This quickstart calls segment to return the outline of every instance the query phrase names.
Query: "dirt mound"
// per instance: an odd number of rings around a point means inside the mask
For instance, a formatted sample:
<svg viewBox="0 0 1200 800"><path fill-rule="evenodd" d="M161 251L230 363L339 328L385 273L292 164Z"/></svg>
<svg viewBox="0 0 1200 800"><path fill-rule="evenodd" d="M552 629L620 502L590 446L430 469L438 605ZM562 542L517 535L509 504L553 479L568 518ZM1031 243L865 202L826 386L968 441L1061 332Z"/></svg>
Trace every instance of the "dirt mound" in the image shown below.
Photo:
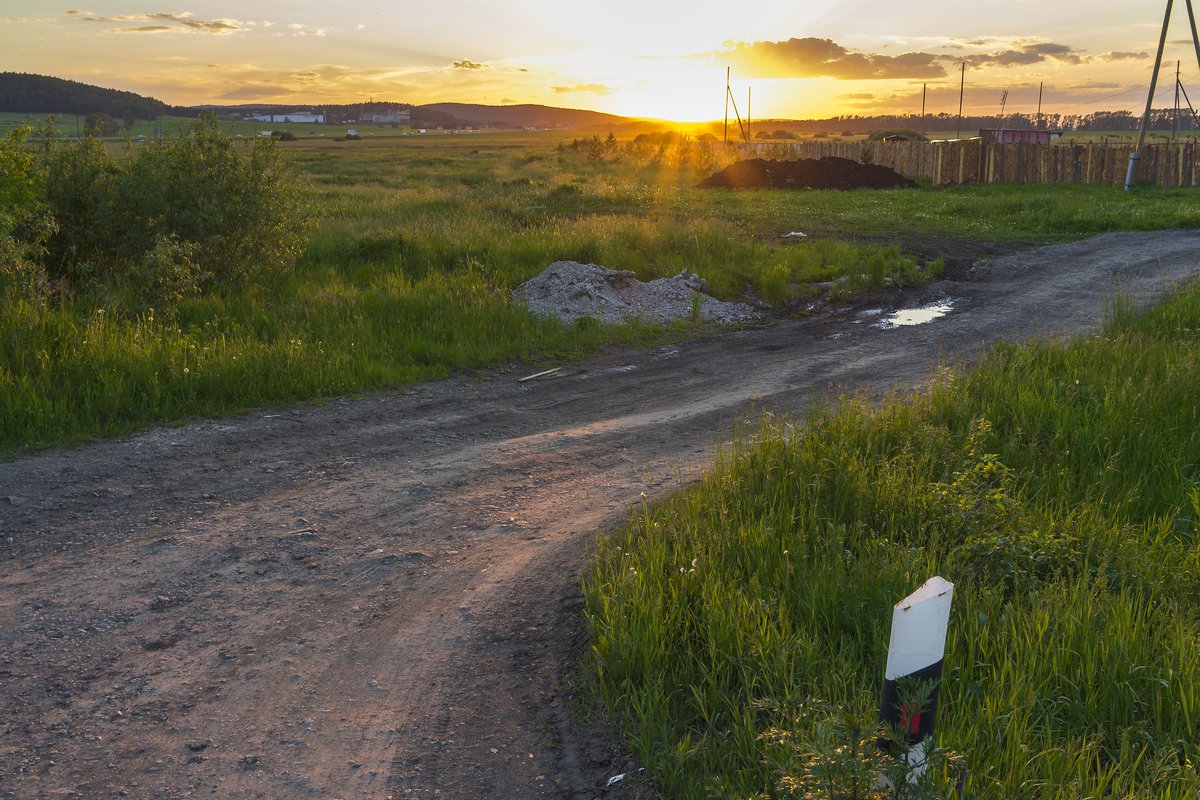
<svg viewBox="0 0 1200 800"><path fill-rule="evenodd" d="M863 188L877 189L892 188L915 188L917 184L889 168L838 157L826 157L821 159L771 160L756 158L736 162L698 183L696 188L717 188L838 189L845 190Z"/></svg>
<svg viewBox="0 0 1200 800"><path fill-rule="evenodd" d="M654 324L663 324L696 316L707 321L728 325L756 319L757 313L747 305L720 301L704 293L708 287L701 277L684 271L673 277L640 282L631 271L608 269L594 264L560 261L552 264L542 273L516 289L513 296L524 300L531 312L540 316L555 316L568 324L581 317L593 317L605 324L615 324L635 319Z"/></svg>

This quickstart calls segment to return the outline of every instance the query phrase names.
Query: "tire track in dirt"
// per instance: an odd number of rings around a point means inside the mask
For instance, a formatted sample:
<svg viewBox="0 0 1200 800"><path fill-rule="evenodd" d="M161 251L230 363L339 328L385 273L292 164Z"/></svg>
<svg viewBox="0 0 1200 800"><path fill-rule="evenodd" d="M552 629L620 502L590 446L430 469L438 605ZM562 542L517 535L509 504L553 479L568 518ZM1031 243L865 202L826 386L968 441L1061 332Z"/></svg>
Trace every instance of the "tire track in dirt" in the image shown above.
<svg viewBox="0 0 1200 800"><path fill-rule="evenodd" d="M954 298L951 314L925 326L879 331L862 308L640 352L620 350L562 370L559 377L518 384L516 366L324 406L202 422L0 464L0 797L596 797L606 777L631 767L596 728L574 722L569 675L583 643L578 578L591 539L645 494L654 498L695 479L736 423L766 408L796 414L843 388L876 392L913 385L931 375L939 359L967 355L985 341L1069 332L1100 323L1106 299L1119 288L1143 301L1199 268L1200 232L1114 235L994 260L958 280L879 298L881 306Z"/></svg>

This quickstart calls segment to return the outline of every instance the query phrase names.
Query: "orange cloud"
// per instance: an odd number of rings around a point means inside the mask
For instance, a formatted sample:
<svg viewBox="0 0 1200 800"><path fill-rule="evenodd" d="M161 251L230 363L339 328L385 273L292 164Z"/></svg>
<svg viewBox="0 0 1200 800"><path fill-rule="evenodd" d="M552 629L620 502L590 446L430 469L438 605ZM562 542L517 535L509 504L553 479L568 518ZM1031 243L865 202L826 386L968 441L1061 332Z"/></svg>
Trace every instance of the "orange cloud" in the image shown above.
<svg viewBox="0 0 1200 800"><path fill-rule="evenodd" d="M553 86L552 89L556 94L581 93L587 93L599 95L610 95L614 92L612 88L601 84L592 83L590 84L579 84L572 86Z"/></svg>
<svg viewBox="0 0 1200 800"><path fill-rule="evenodd" d="M763 78L815 78L822 77L849 80L869 79L938 78L947 75L938 55L916 52L892 56L852 51L829 39L807 38L789 38L785 41L764 41L749 43L734 43L730 49L714 55L734 63L743 74Z"/></svg>

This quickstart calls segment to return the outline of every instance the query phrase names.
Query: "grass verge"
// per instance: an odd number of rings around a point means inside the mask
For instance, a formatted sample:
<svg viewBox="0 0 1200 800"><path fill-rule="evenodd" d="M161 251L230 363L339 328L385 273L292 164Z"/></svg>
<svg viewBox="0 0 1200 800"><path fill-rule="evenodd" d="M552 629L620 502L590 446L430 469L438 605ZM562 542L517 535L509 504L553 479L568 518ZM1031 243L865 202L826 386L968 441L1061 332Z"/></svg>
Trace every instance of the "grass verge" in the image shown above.
<svg viewBox="0 0 1200 800"><path fill-rule="evenodd" d="M769 424L726 454L700 485L636 514L620 533L601 542L584 585L596 684L634 749L671 797L837 797L819 777L874 730L893 603L937 573L957 583L939 715L939 744L959 754L969 769L968 796L986 798L1182 798L1200 795L1200 408L1200 286L1192 285L1160 307L1141 315L1118 303L1103 333L1067 342L999 346L973 369L949 371L921 393L875 406L849 400L814 415L801 429L784 422Z"/></svg>

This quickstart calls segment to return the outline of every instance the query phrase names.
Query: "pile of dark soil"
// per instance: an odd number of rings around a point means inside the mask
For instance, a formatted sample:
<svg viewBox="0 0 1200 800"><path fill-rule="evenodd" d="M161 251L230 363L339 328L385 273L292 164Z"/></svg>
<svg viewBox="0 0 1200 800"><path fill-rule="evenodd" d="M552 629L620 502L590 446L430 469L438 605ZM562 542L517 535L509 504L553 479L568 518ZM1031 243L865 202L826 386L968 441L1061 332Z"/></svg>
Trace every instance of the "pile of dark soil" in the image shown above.
<svg viewBox="0 0 1200 800"><path fill-rule="evenodd" d="M750 159L736 162L698 183L696 188L725 188L748 189L755 188L804 189L915 188L917 184L889 168L838 157L827 157L820 159L782 160Z"/></svg>

